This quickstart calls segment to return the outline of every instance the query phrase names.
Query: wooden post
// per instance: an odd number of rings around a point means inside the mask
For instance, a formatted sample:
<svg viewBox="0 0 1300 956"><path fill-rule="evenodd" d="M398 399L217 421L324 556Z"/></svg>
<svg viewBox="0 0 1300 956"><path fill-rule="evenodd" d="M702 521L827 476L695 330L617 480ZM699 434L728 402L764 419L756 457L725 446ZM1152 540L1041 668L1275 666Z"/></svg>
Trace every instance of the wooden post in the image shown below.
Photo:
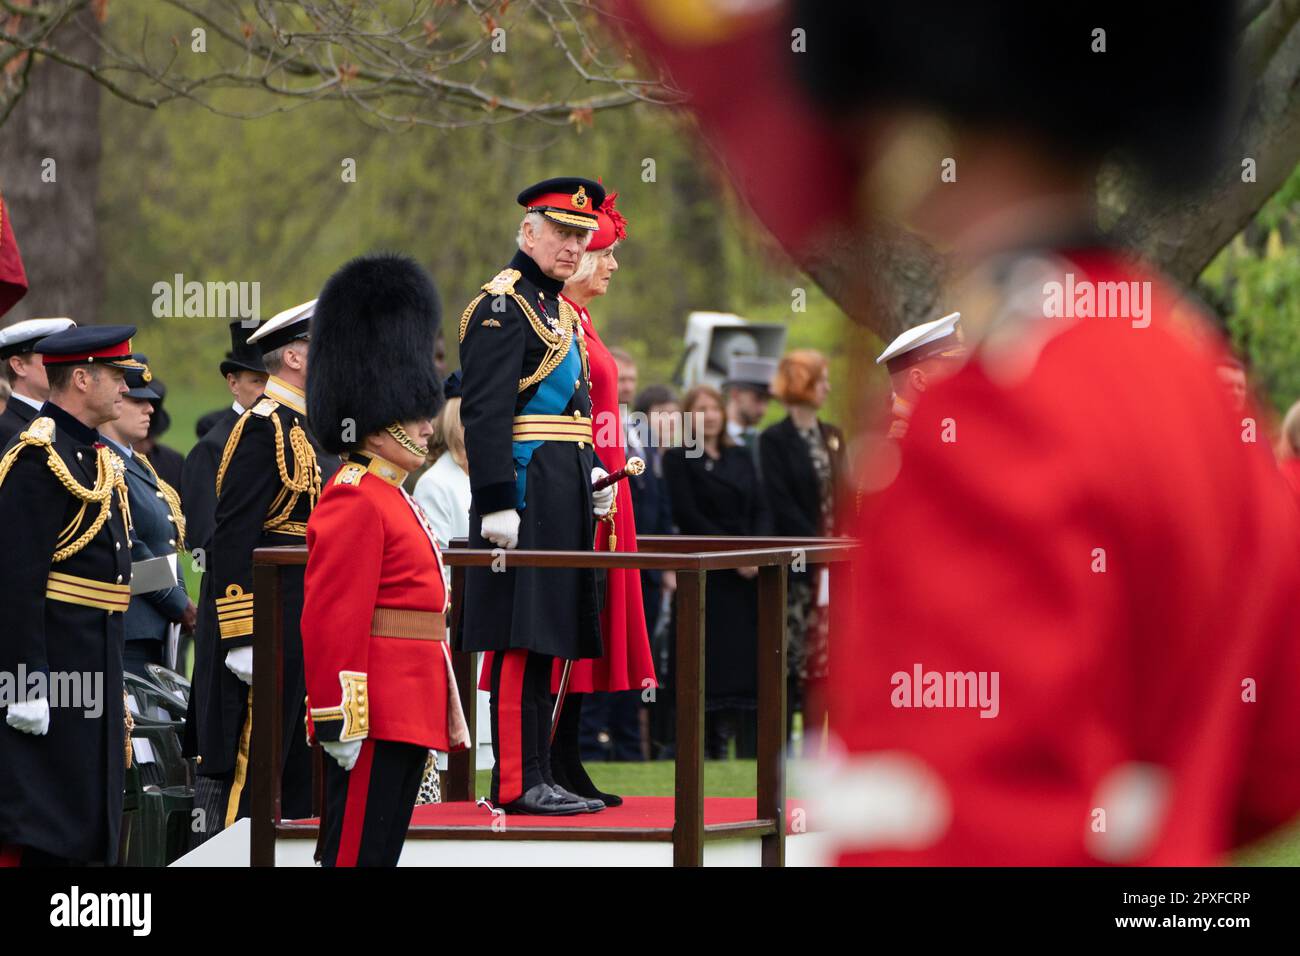
<svg viewBox="0 0 1300 956"><path fill-rule="evenodd" d="M676 744L673 855L674 866L703 866L704 827L703 771L704 721L705 571L678 571L676 598L677 615L675 692L676 698Z"/></svg>
<svg viewBox="0 0 1300 956"><path fill-rule="evenodd" d="M470 745L466 751L448 754L447 785L443 799L447 802L473 801L475 797L477 715L476 714L478 677L475 654L458 650L463 620L466 568L462 566L452 566L452 604L449 610L448 633L453 649L453 668L464 713L469 727ZM465 539L454 539L449 543L452 548L463 548L467 546Z"/></svg>
<svg viewBox="0 0 1300 956"><path fill-rule="evenodd" d="M271 867L275 865L276 828L281 816L281 776L283 664L282 653L283 639L281 565L258 563L255 551L253 572L254 604L254 674L249 706L253 716L249 774L251 778L251 831L250 862L252 866Z"/></svg>
<svg viewBox="0 0 1300 956"><path fill-rule="evenodd" d="M776 820L776 833L761 837L761 860L764 867L785 866L785 768L787 709L787 655L786 610L787 564L760 566L758 585L758 655L757 678L758 729L757 748L757 817Z"/></svg>

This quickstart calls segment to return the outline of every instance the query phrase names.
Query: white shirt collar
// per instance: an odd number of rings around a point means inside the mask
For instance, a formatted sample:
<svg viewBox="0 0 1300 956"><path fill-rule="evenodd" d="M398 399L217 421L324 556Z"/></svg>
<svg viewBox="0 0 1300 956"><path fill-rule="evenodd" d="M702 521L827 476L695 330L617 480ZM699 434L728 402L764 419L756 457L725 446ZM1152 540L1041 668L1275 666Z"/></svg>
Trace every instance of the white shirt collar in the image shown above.
<svg viewBox="0 0 1300 956"><path fill-rule="evenodd" d="M43 403L16 392L12 392L11 396L39 411L42 407Z"/></svg>
<svg viewBox="0 0 1300 956"><path fill-rule="evenodd" d="M231 409L237 414L242 416L242 414L247 410L237 401L232 401Z"/></svg>

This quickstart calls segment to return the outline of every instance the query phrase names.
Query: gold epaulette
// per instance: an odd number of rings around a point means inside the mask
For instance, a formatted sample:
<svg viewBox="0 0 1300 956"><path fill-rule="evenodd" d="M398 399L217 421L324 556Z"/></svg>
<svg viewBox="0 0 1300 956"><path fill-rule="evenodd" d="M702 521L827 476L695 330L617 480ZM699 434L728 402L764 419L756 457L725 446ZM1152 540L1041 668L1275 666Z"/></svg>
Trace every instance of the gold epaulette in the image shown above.
<svg viewBox="0 0 1300 956"><path fill-rule="evenodd" d="M130 514L122 460L102 444L96 451L96 482L92 488L86 488L72 475L64 461L54 448L55 424L51 417L37 417L20 435L18 442L0 458L0 487L20 454L27 447L44 447L47 452L47 465L58 481L81 505L75 516L61 531L51 558L52 563L61 562L82 550L97 534L109 517L113 492L117 492L124 523L129 535ZM76 534L90 504L99 504L99 513L81 534Z"/></svg>
<svg viewBox="0 0 1300 956"><path fill-rule="evenodd" d="M332 484L339 485L359 485L362 479L368 470L365 466L354 462L350 462L343 465L333 479Z"/></svg>
<svg viewBox="0 0 1300 956"><path fill-rule="evenodd" d="M280 403L273 399L264 397L258 402L253 407L250 411L257 416L264 418L270 417L274 411L278 408Z"/></svg>
<svg viewBox="0 0 1300 956"><path fill-rule="evenodd" d="M483 291L493 295L513 293L515 284L522 274L519 270L511 269L503 269L494 278L481 287Z"/></svg>

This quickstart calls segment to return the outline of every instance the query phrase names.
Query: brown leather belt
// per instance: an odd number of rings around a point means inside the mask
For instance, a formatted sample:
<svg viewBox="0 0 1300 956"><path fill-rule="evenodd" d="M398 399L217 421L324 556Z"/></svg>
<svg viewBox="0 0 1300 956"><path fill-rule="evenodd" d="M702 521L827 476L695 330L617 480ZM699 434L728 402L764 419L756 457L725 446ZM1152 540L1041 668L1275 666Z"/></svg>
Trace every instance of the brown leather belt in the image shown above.
<svg viewBox="0 0 1300 956"><path fill-rule="evenodd" d="M371 631L373 636L392 638L440 641L446 640L445 625L445 617L444 613L407 609L376 607L372 618Z"/></svg>

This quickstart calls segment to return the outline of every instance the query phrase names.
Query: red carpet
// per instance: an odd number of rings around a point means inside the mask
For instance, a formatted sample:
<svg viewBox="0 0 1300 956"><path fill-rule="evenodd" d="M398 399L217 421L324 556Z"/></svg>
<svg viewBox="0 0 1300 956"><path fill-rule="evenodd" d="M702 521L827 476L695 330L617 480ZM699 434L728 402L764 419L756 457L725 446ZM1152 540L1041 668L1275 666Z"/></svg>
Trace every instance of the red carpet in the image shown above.
<svg viewBox="0 0 1300 956"><path fill-rule="evenodd" d="M533 827L556 828L648 828L672 830L674 800L670 797L626 797L623 805L595 813L572 816L549 817L514 815L508 816L511 830ZM488 809L469 802L458 802L416 806L412 820L412 826L480 828L490 832L492 815ZM705 825L712 825L747 821L756 818L756 800L752 798L719 798L705 798ZM792 832L790 819L801 806L795 801L787 801L787 833ZM316 824L316 819L300 821L284 821Z"/></svg>

